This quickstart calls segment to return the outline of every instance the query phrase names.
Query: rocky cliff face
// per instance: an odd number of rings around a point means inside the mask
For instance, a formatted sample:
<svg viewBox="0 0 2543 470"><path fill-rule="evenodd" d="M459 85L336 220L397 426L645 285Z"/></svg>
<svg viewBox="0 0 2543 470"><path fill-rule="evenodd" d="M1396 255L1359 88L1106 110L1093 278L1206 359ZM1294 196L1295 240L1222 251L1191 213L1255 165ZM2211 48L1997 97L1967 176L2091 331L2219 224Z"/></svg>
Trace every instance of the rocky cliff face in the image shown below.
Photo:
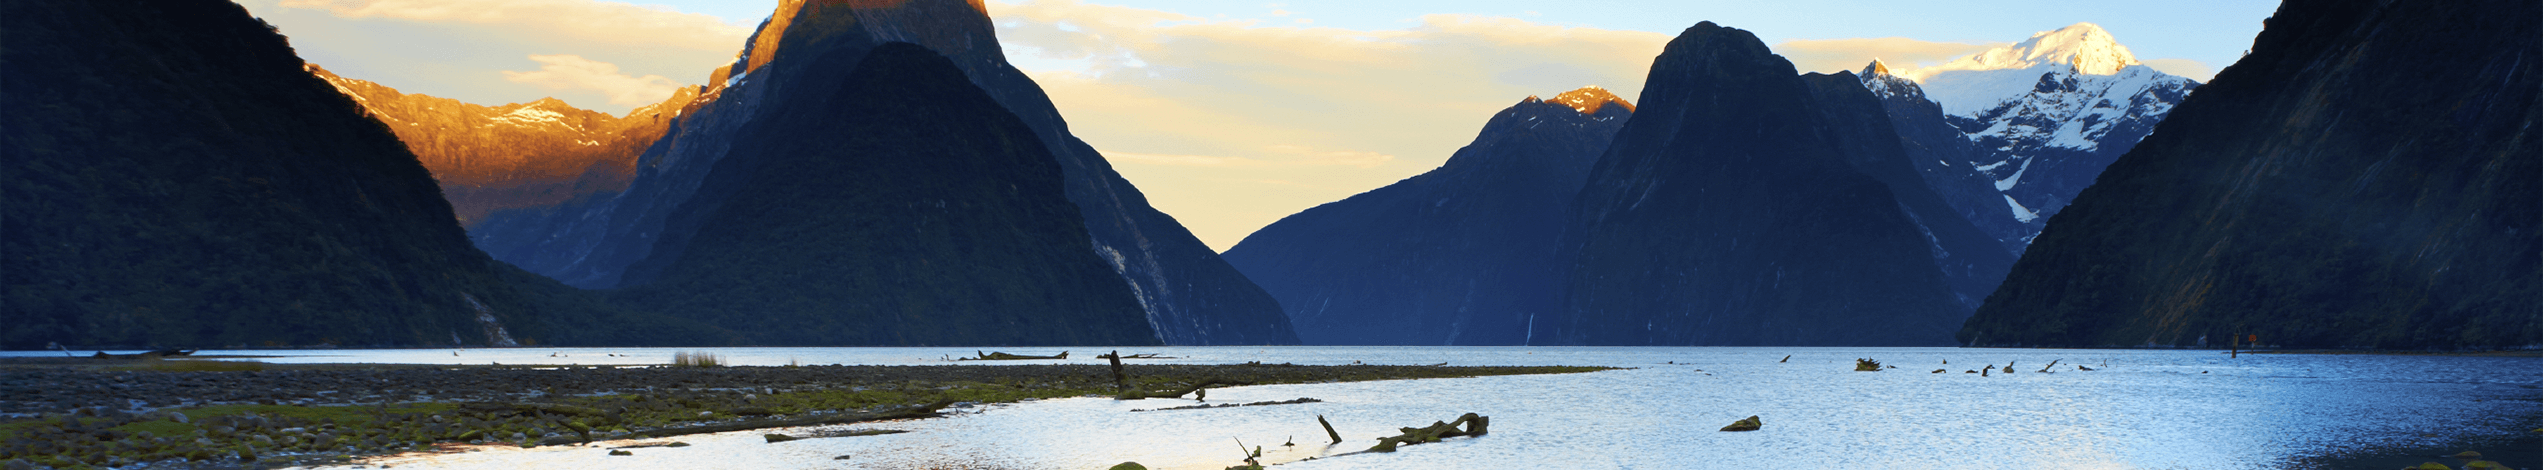
<svg viewBox="0 0 2543 470"><path fill-rule="evenodd" d="M1963 211L2001 213L1972 218L1973 222L2002 241L2019 255L2043 226L2112 162L2146 136L2198 83L2189 79L2162 73L2140 63L2126 47L2097 25L2080 23L2037 34L2019 43L1984 51L1937 66L1899 71L1894 84L1916 83L1920 92L1941 106L1946 122L1970 143L1970 154L1937 171L1975 172L1995 188L1986 198L1955 195L1957 185L1937 187ZM1904 93L1905 86L1888 86L1888 92ZM1884 97L1893 103L1905 101L1904 97Z"/></svg>
<svg viewBox="0 0 2543 470"><path fill-rule="evenodd" d="M1561 269L1555 258L1563 228L1571 219L1571 205L1594 162L1634 110L1623 100L1593 86L1542 100L1532 96L1492 117L1473 143L1461 149L1439 168L1385 187L1297 213L1259 230L1224 254L1228 260L1278 298L1307 344L1510 345L1527 343L1529 319L1560 309Z"/></svg>
<svg viewBox="0 0 2543 470"><path fill-rule="evenodd" d="M1136 299L1107 265L1084 248L1089 242L1078 208L1065 199L1060 168L1026 125L970 83L947 59L909 43L886 43L859 58L838 54L821 61L855 61L826 88L802 82L788 100L772 103L765 120L736 139L733 154L717 163L693 199L670 215L669 225L698 227L664 243L684 249L659 251L630 270L649 281L617 292L621 303L708 322L744 334L755 345L969 345L1048 344L1134 345L1158 343Z"/></svg>
<svg viewBox="0 0 2543 470"><path fill-rule="evenodd" d="M1705 22L1685 30L1655 61L1637 110L1592 170L1579 198L1567 255L1571 260L1565 314L1536 321L1537 344L1654 345L1946 345L1951 331L1967 313L1937 261L1937 244L1906 203L1935 196L1900 196L1890 183L1922 180L1911 170L1877 101L1855 83L1850 103L1831 103L1753 35Z"/></svg>
<svg viewBox="0 0 2543 470"><path fill-rule="evenodd" d="M1977 345L2066 346L2223 346L2229 337L2257 335L2263 344L2291 347L2460 348L2534 347L2543 337L2543 241L2536 232L2543 215L2543 129L2543 4L2515 1L2411 2L2323 1L2286 3L2269 21L2248 55L2191 96L2049 225L2005 283L1958 335Z"/></svg>
<svg viewBox="0 0 2543 470"><path fill-rule="evenodd" d="M214 0L80 0L12 2L0 8L7 46L0 58L0 145L8 149L0 168L7 195L0 231L6 290L0 305L0 349L37 349L51 342L79 346L511 345L558 340L567 333L548 324L594 324L596 303L567 288L510 268L471 248L427 171L388 128L309 72L280 35L233 3Z"/></svg>
<svg viewBox="0 0 2543 470"><path fill-rule="evenodd" d="M677 256L681 246L657 246L657 240L684 238L698 227L673 224L668 215L701 196L697 191L711 169L737 146L736 137L758 123L773 100L789 99L799 83L820 83L808 58L843 54L853 58L883 42L913 42L947 57L976 85L1025 122L1063 168L1067 198L1081 209L1093 249L1135 293L1153 330L1169 344L1286 344L1297 340L1275 302L1167 216L1156 211L1089 146L1067 133L1065 123L1040 89L1005 61L982 4L951 0L859 1L787 0L754 35L735 64L718 71L710 85L638 162L638 177L624 195L567 212L491 220L477 242L498 257L577 286L600 288L638 285L650 279L628 277L628 267L651 256Z"/></svg>
<svg viewBox="0 0 2543 470"><path fill-rule="evenodd" d="M697 97L697 88L684 88L659 104L640 107L621 117L575 108L553 98L498 106L483 106L421 94L406 94L374 82L345 78L312 64L306 69L362 105L366 113L388 125L434 176L463 226L472 228L495 212L524 209L538 211L582 197L613 194L624 189L634 179L636 158L662 136L679 110Z"/></svg>

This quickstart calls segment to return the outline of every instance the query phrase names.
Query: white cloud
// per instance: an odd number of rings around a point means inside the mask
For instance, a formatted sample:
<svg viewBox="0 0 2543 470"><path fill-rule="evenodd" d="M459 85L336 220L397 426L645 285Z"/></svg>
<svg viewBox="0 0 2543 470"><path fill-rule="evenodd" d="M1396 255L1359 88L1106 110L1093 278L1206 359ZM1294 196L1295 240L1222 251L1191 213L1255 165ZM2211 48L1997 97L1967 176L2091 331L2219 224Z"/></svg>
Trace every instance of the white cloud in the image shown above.
<svg viewBox="0 0 2543 470"><path fill-rule="evenodd" d="M1670 38L1666 34L1540 24L1512 18L1432 14L1403 29L1369 30L1302 26L1295 17L1276 20L1226 20L1066 0L990 4L1008 55L1048 91L1077 134L1105 153L1160 209L1172 214L1211 246L1224 250L1252 231L1283 216L1433 169L1469 140L1494 113L1531 95L1548 96L1586 85L1600 85L1629 98L1637 94L1650 62Z"/></svg>
<svg viewBox="0 0 2543 470"><path fill-rule="evenodd" d="M590 0L280 0L279 7L324 10L338 17L353 19L379 18L438 23L460 23L515 26L610 44L691 48L735 49L750 31L713 16L613 2Z"/></svg>
<svg viewBox="0 0 2543 470"><path fill-rule="evenodd" d="M509 82L535 85L548 90L588 90L600 92L613 105L633 107L658 103L674 93L684 84L659 75L636 77L621 73L618 66L610 63L594 61L575 55L532 55L527 58L542 64L541 70L528 72L501 71Z"/></svg>
<svg viewBox="0 0 2543 470"><path fill-rule="evenodd" d="M2000 43L1988 44L1959 43L1924 41L1900 37L1860 38L1817 40L1789 40L1769 47L1794 63L1798 71L1832 73L1841 70L1859 71L1874 59L1879 59L1895 71L1942 63L1952 59L2004 45Z"/></svg>
<svg viewBox="0 0 2543 470"><path fill-rule="evenodd" d="M2150 59L2140 61L2145 65L2165 73L2192 79L2204 83L2211 80L2217 70L2201 61L2189 59L2171 58L2163 59Z"/></svg>

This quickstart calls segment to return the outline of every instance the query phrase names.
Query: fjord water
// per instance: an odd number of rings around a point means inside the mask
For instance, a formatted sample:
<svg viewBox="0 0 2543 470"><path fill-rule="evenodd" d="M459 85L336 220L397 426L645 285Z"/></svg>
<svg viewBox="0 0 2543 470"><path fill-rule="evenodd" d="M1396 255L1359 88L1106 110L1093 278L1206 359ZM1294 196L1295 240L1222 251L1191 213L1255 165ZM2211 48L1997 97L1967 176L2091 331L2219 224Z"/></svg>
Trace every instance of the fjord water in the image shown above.
<svg viewBox="0 0 2543 470"><path fill-rule="evenodd" d="M1240 387L1211 390L1209 404L1317 398L1323 403L1174 411L1131 411L1193 404L1192 400L1079 398L961 408L947 418L856 424L827 429L895 429L905 434L763 443L764 432L803 434L805 429L769 430L530 449L492 447L464 453L414 454L365 461L402 468L877 468L1099 469L1134 460L1153 468L1216 469L1238 464L1237 442L1264 446L1266 462L1296 469L1484 468L2286 468L2302 459L2349 450L2429 446L2480 436L2515 436L2532 426L2543 374L2536 358L2363 355L2228 355L2218 351L1904 348L1232 347L1126 348L1178 357L1134 363L1221 363L1528 365L1601 365L1633 368L1582 374ZM672 349L525 349L256 351L274 362L512 364L662 364ZM707 350L740 365L831 364L939 365L984 348L726 348ZM1427 425L1470 411L1493 418L1490 435L1401 448L1400 452L1297 460L1364 449L1398 427ZM602 447L673 440L691 447L632 449L634 456L607 456ZM1716 429L1751 414L1762 417L1763 431L1720 433ZM1069 348L1072 359L1032 363L1101 363L1094 348ZM1321 414L1348 440L1330 447L1315 420ZM1854 373L1855 358L1876 358L1896 369ZM2009 363L2020 373L1962 374ZM1004 349L1007 353L1048 354L1064 348ZM2053 373L2036 372L2055 359ZM2506 462L2520 468L2543 462Z"/></svg>

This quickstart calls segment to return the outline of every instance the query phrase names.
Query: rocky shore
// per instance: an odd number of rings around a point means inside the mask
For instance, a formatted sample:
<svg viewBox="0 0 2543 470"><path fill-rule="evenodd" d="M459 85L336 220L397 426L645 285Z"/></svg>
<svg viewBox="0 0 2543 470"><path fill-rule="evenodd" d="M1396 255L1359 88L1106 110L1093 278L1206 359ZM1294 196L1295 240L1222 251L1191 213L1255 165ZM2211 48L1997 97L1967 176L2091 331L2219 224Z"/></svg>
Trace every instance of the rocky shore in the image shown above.
<svg viewBox="0 0 2543 470"><path fill-rule="evenodd" d="M927 417L946 406L1079 396L1173 397L1197 387L1587 372L1596 367L1303 366L1283 364L1127 365L1119 386L1110 367L1099 365L674 367L544 366L277 365L189 360L149 361L17 360L0 364L0 468L264 468L457 444L553 445L605 439Z"/></svg>

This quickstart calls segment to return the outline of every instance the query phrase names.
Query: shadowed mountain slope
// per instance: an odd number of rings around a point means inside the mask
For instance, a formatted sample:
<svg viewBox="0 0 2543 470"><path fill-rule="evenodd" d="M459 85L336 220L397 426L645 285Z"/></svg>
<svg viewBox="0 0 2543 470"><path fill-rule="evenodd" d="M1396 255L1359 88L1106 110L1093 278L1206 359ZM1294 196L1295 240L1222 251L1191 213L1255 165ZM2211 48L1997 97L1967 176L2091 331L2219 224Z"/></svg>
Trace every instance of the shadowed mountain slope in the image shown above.
<svg viewBox="0 0 2543 470"><path fill-rule="evenodd" d="M591 297L492 260L469 245L427 171L388 129L307 70L280 34L233 3L208 0L11 1L0 7L7 45L0 61L0 143L9 157L0 161L7 203L0 219L1 270L0 349L38 349L51 342L83 346L511 345L574 340L587 333L555 326L578 325L599 331L604 313Z"/></svg>
<svg viewBox="0 0 2543 470"><path fill-rule="evenodd" d="M887 43L856 59L836 50L819 61L856 63L827 90L803 82L789 100L775 103L764 124L739 137L732 156L719 161L698 192L721 195L713 203L693 202L672 214L670 223L700 227L682 242L687 249L641 261L634 269L655 280L617 293L623 303L709 322L741 333L761 345L853 345L1156 344L1131 290L1091 252L1081 216L1063 194L1061 170L1027 126L970 83L945 59L915 44Z"/></svg>
<svg viewBox="0 0 2543 470"><path fill-rule="evenodd" d="M1646 345L1942 345L1967 312L1937 262L1937 245L1903 203L1934 196L1899 197L1889 182L1921 181L1902 159L1895 134L1875 100L1857 84L1850 103L1831 103L1751 33L1704 22L1682 32L1655 61L1635 113L1591 172L1579 198L1567 254L1571 260L1565 316L1538 319L1538 344ZM1895 167L1867 174L1865 165Z"/></svg>
<svg viewBox="0 0 2543 470"><path fill-rule="evenodd" d="M1439 168L1381 188L1303 211L1260 229L1224 254L1226 258L1280 300L1307 344L1498 345L1526 344L1529 318L1560 308L1561 272L1554 256L1572 204L1590 167L1632 112L1631 105L1595 87L1568 92L1547 101L1531 97L1493 116L1473 142L1456 153Z"/></svg>
<svg viewBox="0 0 2543 470"><path fill-rule="evenodd" d="M2543 342L2543 127L2543 4L2521 1L2395 2L2343 1L2287 2L2268 22L2249 53L2191 96L2049 225L2005 283L1958 335L1977 345L2064 346L2221 346L2232 336L2256 335L2267 346L2334 348L2530 348Z"/></svg>

